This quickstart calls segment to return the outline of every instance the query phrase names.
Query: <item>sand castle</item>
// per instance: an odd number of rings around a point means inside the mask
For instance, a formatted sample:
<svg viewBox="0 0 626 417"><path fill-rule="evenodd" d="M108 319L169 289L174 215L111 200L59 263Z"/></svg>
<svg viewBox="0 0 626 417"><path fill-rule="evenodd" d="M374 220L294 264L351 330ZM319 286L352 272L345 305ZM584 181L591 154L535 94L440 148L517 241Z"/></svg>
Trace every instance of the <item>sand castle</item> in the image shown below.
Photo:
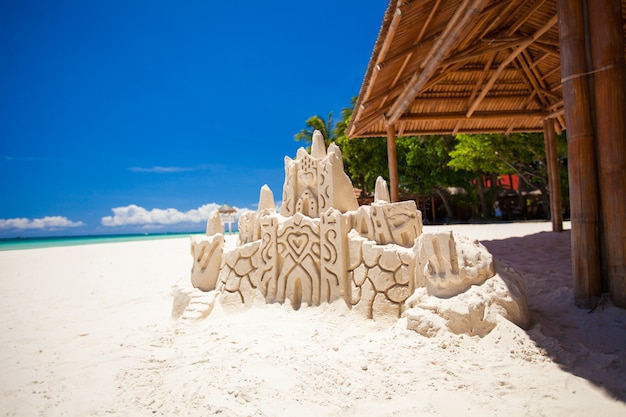
<svg viewBox="0 0 626 417"><path fill-rule="evenodd" d="M216 211L207 222L206 236L191 238L191 252L193 259L191 282L195 290L179 288L175 295L174 315L194 319L206 317L216 303L226 306L251 306L256 303L290 303L294 309L326 303L342 302L354 312L368 319L407 317L407 327L429 337L443 331L483 336L493 329L502 317L525 329L530 324L523 281L515 271L497 262L482 244L451 233L423 234L421 214L413 201L391 203L386 182L378 177L375 190L375 201L369 206L358 206L350 179L344 172L341 150L333 143L326 149L321 133L315 131L310 154L303 148L299 149L295 159L285 157L285 176L282 205L277 213L272 192L266 185L261 188L258 210L239 217L239 239L237 247L225 250L223 227Z"/></svg>

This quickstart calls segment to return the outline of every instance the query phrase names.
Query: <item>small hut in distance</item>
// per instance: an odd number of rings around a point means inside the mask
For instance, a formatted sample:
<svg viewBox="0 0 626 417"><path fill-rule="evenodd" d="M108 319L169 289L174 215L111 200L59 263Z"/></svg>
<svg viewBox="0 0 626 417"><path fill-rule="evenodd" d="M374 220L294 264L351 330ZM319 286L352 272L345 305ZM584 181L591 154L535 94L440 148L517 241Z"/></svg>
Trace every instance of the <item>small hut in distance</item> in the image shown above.
<svg viewBox="0 0 626 417"><path fill-rule="evenodd" d="M218 208L221 223L224 225L224 230L226 230L226 224L228 224L228 233L232 235L232 225L236 220L236 216L237 210L227 204L224 204Z"/></svg>

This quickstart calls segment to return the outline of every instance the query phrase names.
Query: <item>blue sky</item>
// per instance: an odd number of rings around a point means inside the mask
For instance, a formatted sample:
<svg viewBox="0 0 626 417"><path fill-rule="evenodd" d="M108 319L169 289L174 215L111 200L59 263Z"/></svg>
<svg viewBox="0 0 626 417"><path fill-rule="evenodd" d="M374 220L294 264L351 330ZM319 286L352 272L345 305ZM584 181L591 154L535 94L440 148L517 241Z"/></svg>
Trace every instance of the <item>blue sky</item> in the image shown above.
<svg viewBox="0 0 626 417"><path fill-rule="evenodd" d="M277 201L281 201L285 156L293 157L301 144L293 139L310 115L338 114L358 93L387 3L383 1L330 0L274 1L86 1L17 1L0 3L0 237L47 235L68 235L203 230L208 213L224 202L241 209L255 209L261 186L268 183Z"/></svg>

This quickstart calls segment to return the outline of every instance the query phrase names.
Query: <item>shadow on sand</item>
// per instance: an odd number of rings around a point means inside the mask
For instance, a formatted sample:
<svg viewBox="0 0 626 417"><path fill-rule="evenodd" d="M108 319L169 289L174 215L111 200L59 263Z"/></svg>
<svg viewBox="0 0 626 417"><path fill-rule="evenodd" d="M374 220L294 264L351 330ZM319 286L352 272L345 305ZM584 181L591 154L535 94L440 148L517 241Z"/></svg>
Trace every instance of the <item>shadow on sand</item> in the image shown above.
<svg viewBox="0 0 626 417"><path fill-rule="evenodd" d="M537 345L545 350L550 357L566 371L583 378L606 390L607 394L626 403L626 310L614 307L608 299L601 302L593 311L581 310L575 306L573 301L570 244L570 231L560 233L544 232L526 236L482 242L495 257L515 268L525 279L529 307L531 311L532 326L527 332Z"/></svg>

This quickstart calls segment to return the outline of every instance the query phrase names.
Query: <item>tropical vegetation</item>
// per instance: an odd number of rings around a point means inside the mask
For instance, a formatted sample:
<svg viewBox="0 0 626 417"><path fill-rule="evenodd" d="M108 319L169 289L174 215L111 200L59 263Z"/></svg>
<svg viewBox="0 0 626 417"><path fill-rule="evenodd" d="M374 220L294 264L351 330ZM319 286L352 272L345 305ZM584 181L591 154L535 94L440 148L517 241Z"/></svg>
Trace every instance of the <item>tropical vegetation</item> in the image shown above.
<svg viewBox="0 0 626 417"><path fill-rule="evenodd" d="M505 194L515 205L530 204L540 204L544 215L549 218L549 193L543 134L536 133L515 133L510 135L498 134L471 134L400 137L396 139L396 146L400 194L403 199L436 198L441 204L442 217L449 221L456 219L460 208L467 208L472 219L485 219L493 216L493 209L497 201ZM327 118L315 115L306 120L304 129L295 135L295 139L310 144L315 129L322 131L327 145L334 141L342 150L345 170L355 186L367 194L373 193L376 177L381 176L388 179L387 146L386 138L348 138L346 132L355 102L356 96L350 106L341 110L341 120L334 122L331 112ZM564 206L568 208L567 191L566 139L564 134L558 137L558 153L561 166L561 183ZM505 177L510 179L519 178L520 190L505 189L499 185L499 178ZM537 198L525 203L520 191L528 193L536 192Z"/></svg>

